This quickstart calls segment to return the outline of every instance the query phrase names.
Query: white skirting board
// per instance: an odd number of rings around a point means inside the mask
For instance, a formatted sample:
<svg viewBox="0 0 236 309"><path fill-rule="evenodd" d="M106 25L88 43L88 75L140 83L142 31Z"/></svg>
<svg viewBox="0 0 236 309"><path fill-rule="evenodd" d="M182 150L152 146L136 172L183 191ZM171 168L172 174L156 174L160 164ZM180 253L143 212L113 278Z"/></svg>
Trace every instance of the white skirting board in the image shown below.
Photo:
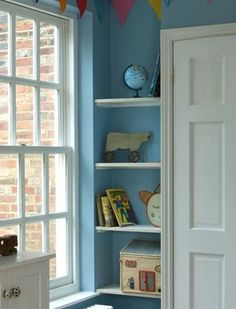
<svg viewBox="0 0 236 309"><path fill-rule="evenodd" d="M113 309L113 307L109 305L96 305L98 304L88 307L84 308L85 309Z"/></svg>

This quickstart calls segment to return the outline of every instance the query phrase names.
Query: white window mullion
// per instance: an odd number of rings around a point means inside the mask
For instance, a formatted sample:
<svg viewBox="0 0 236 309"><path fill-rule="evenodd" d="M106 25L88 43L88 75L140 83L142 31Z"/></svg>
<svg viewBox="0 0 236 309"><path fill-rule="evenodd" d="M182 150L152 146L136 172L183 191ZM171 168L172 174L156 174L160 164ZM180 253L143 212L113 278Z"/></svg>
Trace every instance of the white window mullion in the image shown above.
<svg viewBox="0 0 236 309"><path fill-rule="evenodd" d="M57 29L56 44L56 67L59 69L56 71L57 77L59 80L60 87L57 93L56 112L56 121L55 126L57 129L57 139L56 143L61 146L64 145L64 123L63 114L64 116L62 102L66 102L64 100L64 92L65 92L62 86L63 84L64 86L64 74L63 61L59 61L64 58L64 49L63 42L62 38L65 36L61 33L64 31L64 27L61 27L59 32L59 29Z"/></svg>
<svg viewBox="0 0 236 309"><path fill-rule="evenodd" d="M40 115L40 25L39 21L38 21L34 23L34 59L33 63L34 69L34 76L36 79L36 84L37 86L33 89L35 90L34 101L34 141L35 145L40 145L41 136Z"/></svg>
<svg viewBox="0 0 236 309"><path fill-rule="evenodd" d="M19 182L18 187L18 205L19 217L21 218L22 222L21 226L20 224L21 231L20 236L21 234L21 249L24 250L25 250L25 225L24 221L25 217L25 155L22 153L20 153L18 159L18 178Z"/></svg>
<svg viewBox="0 0 236 309"><path fill-rule="evenodd" d="M8 117L9 125L9 134L8 141L9 139L9 144L14 145L16 144L16 90L15 83L10 83L9 96L9 119ZM14 81L16 72L15 65L15 30L16 23L15 22L15 15L11 14L9 14L9 63L10 61L9 67L9 71L11 76L11 80Z"/></svg>
<svg viewBox="0 0 236 309"><path fill-rule="evenodd" d="M43 194L42 203L43 209L42 209L44 214L48 217L49 211L49 161L48 154L44 154L43 157L43 172L42 177L43 177L42 181L43 185L42 196ZM48 238L49 232L49 220L45 220L44 223L44 242L43 240L44 246L44 250L45 252L49 252L49 236Z"/></svg>
<svg viewBox="0 0 236 309"><path fill-rule="evenodd" d="M66 176L65 184L66 190L65 195L66 193L66 199L65 199L67 203L66 208L68 212L67 225L67 251L70 253L67 255L68 259L68 272L70 275L72 281L73 271L73 267L75 266L73 263L73 252L74 242L72 230L73 223L72 216L73 211L72 207L73 193L73 189L72 185L68 185L70 184L70 180L68 179L72 179L72 155L71 153L66 155L65 160L66 160L65 164L66 170L65 172Z"/></svg>

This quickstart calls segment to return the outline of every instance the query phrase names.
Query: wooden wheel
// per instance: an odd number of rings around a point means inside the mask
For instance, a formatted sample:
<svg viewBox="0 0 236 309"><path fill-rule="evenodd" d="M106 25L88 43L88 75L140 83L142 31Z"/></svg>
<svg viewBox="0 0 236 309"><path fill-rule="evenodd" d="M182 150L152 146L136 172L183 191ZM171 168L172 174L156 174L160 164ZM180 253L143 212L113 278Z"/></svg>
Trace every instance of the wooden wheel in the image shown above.
<svg viewBox="0 0 236 309"><path fill-rule="evenodd" d="M132 151L129 155L129 160L132 162L138 162L140 160L140 156L138 152L139 151Z"/></svg>
<svg viewBox="0 0 236 309"><path fill-rule="evenodd" d="M103 158L105 162L110 162L114 161L115 157L114 153L110 151L106 152L105 151Z"/></svg>

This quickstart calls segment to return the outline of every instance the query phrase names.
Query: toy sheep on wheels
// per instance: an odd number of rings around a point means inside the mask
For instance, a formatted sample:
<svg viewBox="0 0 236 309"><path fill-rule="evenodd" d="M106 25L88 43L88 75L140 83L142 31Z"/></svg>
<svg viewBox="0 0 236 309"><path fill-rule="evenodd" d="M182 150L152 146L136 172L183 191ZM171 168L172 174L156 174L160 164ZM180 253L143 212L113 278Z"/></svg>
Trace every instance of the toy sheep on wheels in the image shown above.
<svg viewBox="0 0 236 309"><path fill-rule="evenodd" d="M138 150L143 142L147 142L149 141L151 137L151 132L127 133L111 132L107 135L106 144L106 152L104 153L104 157L103 157L105 162L111 162L115 160L115 156L114 151L118 150L119 149L128 149L129 151L129 160L132 162L138 162L140 159L140 155L138 151Z"/></svg>

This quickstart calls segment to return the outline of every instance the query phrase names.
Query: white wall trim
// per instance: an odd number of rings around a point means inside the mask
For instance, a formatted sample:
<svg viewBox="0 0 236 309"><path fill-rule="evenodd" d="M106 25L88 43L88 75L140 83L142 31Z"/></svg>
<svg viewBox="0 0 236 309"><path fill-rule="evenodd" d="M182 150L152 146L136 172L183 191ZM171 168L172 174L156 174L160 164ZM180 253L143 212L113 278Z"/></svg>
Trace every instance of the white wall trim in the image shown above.
<svg viewBox="0 0 236 309"><path fill-rule="evenodd" d="M172 74L173 72L174 41L187 40L195 38L206 38L211 36L236 35L236 23L229 23L231 24L226 24L175 29L161 30L161 85L162 127L162 160L162 174L161 178L162 188L162 216L163 220L162 227L162 267L164 274L162 277L162 300L161 309L174 309L174 223L174 166L174 151L173 147L174 141L173 127L174 129L173 116L174 110Z"/></svg>
<svg viewBox="0 0 236 309"><path fill-rule="evenodd" d="M36 3L32 0L0 0L6 3L18 4L19 5L33 9L46 12L48 11L49 14L51 14L64 18L68 18L79 17L79 11L77 7L70 5L67 4L66 11L62 13L60 10L60 6L58 1L46 0L42 0L37 3Z"/></svg>

